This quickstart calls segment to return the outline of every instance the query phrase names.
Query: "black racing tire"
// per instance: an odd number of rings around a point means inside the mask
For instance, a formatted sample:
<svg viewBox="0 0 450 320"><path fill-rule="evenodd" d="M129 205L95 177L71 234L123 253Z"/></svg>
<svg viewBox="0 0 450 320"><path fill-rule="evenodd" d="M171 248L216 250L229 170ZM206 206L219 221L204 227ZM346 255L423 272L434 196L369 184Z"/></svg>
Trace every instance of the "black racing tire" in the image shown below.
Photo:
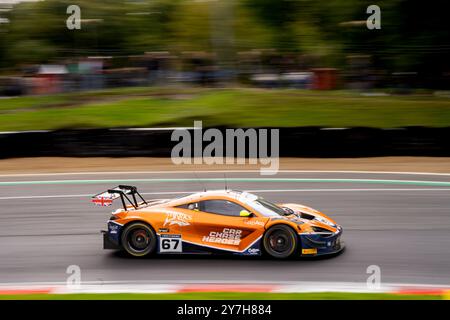
<svg viewBox="0 0 450 320"><path fill-rule="evenodd" d="M292 228L287 225L282 224L278 224L269 228L265 233L263 239L263 244L265 252L274 258L279 259L286 259L294 255L297 250L298 246L298 236Z"/></svg>
<svg viewBox="0 0 450 320"><path fill-rule="evenodd" d="M126 253L134 257L143 257L151 254L155 252L156 248L157 241L156 234L152 227L145 223L141 222L133 222L127 225L126 224L124 231L122 232L121 239L122 246Z"/></svg>

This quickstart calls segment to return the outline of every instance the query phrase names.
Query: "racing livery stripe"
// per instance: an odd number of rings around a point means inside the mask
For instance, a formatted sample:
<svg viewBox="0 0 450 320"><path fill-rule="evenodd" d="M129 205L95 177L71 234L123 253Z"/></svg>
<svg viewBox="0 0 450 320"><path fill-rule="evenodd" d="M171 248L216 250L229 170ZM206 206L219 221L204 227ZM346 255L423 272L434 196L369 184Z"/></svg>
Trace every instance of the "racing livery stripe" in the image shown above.
<svg viewBox="0 0 450 320"><path fill-rule="evenodd" d="M242 250L228 249L211 246L212 245L198 244L198 243L186 240L182 240L182 242L186 242L186 243L199 246L204 247L221 250L223 251L227 251L239 253L242 253L246 251L250 248L262 238L262 236L260 236L256 239L249 245L244 249Z"/></svg>

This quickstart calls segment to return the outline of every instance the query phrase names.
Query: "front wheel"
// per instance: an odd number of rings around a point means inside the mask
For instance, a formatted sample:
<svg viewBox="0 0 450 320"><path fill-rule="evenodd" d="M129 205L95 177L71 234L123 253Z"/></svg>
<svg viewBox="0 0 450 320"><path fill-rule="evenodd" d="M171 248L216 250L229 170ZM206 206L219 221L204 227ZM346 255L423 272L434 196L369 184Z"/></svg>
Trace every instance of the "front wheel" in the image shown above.
<svg viewBox="0 0 450 320"><path fill-rule="evenodd" d="M126 226L122 234L121 239L122 245L125 251L130 255L136 257L142 257L150 254L154 252L156 248L156 235L154 231L151 227L144 223L139 222L135 222Z"/></svg>
<svg viewBox="0 0 450 320"><path fill-rule="evenodd" d="M298 237L292 228L286 225L275 225L267 230L264 236L263 241L264 248L267 253L271 256L278 259L285 259L291 256L296 252L298 245Z"/></svg>

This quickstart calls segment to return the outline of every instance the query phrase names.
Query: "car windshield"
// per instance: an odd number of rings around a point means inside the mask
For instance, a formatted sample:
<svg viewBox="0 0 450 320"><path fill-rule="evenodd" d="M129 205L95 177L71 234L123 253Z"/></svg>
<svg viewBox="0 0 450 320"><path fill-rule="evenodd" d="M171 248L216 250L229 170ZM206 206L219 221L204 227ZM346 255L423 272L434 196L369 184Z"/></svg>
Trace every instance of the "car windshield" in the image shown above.
<svg viewBox="0 0 450 320"><path fill-rule="evenodd" d="M267 217L282 216L286 215L286 214L285 210L275 204L268 201L262 198L258 197L257 199L248 203L253 209L259 212L263 215Z"/></svg>

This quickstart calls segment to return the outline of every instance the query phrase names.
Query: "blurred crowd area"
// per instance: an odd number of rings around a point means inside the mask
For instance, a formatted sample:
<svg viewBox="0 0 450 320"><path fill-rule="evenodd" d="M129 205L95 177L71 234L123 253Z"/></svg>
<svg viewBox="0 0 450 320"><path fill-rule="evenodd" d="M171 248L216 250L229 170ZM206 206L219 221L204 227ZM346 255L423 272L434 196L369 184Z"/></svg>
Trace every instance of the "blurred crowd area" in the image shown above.
<svg viewBox="0 0 450 320"><path fill-rule="evenodd" d="M386 88L394 89L399 93L411 93L418 89L450 90L450 32L441 0L429 5L415 0L400 0L378 1L382 14L381 30L369 30L366 25L367 7L374 1L346 0L312 1L304 0L85 0L74 1L54 0L0 0L0 95L6 96L56 93L133 86L162 86L180 83L201 86L232 86L241 85L268 88L290 88L326 90L341 89L375 90ZM68 5L77 4L81 10L81 30L69 30L66 25Z"/></svg>
<svg viewBox="0 0 450 320"><path fill-rule="evenodd" d="M0 85L5 95L47 94L122 87L143 86L162 86L181 83L191 85L214 87L221 87L231 85L242 85L266 88L288 88L329 90L338 88L338 78L343 77L336 68L314 68L310 57L280 54L272 50L256 50L249 52L239 52L236 68L222 68L217 62L213 53L207 52L183 52L179 57L166 52L157 52L149 53L139 56L117 57L109 56L81 57L74 59L55 61L48 64L33 64L21 66L20 71L13 76L0 77ZM353 74L348 74L348 80L347 85L366 89L375 86L374 80L367 71L359 70Z"/></svg>

